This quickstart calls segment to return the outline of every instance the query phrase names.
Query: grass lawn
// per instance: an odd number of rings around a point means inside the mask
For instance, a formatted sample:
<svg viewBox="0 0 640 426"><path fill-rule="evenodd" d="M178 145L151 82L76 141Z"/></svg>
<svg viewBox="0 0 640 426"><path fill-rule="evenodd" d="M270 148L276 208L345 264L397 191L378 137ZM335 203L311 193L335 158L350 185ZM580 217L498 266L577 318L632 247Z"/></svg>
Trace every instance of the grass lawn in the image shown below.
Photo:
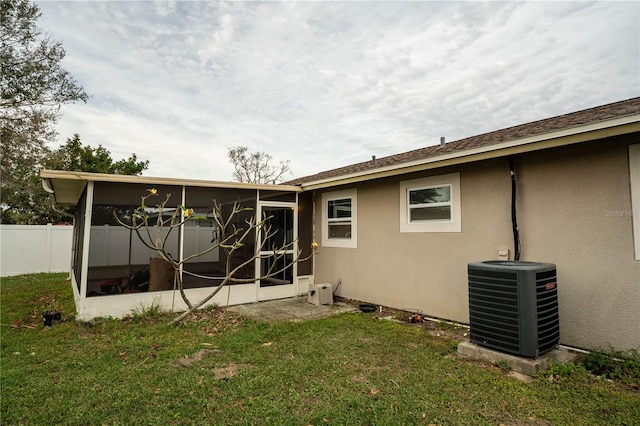
<svg viewBox="0 0 640 426"><path fill-rule="evenodd" d="M1 284L1 425L64 424L110 425L148 424L335 425L635 425L640 424L640 391L626 380L601 380L575 365L557 370L561 375L542 374L529 384L513 379L497 366L483 365L456 356L456 341L427 333L423 328L379 320L367 314L346 314L299 323L286 322L269 324L246 319L220 309L206 311L177 326L168 326L169 314L139 315L121 320L107 319L84 323L75 322L72 293L64 273L3 278ZM53 309L62 311L62 320L49 327L42 325L42 312Z"/></svg>

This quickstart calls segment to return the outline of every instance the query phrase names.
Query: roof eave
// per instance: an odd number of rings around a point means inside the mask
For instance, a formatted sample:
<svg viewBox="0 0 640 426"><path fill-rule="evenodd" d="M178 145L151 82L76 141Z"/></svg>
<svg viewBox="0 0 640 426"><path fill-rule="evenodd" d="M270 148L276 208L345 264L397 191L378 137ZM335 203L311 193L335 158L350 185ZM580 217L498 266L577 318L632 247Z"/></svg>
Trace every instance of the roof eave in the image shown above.
<svg viewBox="0 0 640 426"><path fill-rule="evenodd" d="M440 155L365 171L307 182L300 184L304 191L327 188L409 173L501 157L522 153L585 142L608 137L626 134L640 131L640 113L628 116L599 122L499 143Z"/></svg>
<svg viewBox="0 0 640 426"><path fill-rule="evenodd" d="M66 204L75 205L85 187L88 182L107 182L135 184L183 186L234 189L273 190L280 191L301 192L302 190L299 186L262 184L185 179L124 175L118 175L84 172L77 172L43 169L38 173L43 182L43 186L54 198L57 204Z"/></svg>

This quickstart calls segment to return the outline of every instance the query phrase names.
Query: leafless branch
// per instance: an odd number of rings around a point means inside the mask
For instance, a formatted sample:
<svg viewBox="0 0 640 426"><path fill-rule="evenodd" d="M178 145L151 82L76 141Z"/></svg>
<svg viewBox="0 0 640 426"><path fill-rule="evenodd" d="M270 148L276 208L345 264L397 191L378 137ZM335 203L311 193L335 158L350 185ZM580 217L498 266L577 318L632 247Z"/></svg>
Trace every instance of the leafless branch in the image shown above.
<svg viewBox="0 0 640 426"><path fill-rule="evenodd" d="M308 260L314 253L304 258L300 258L302 251L298 249L291 261L280 263L297 245L297 239L277 247L268 247L269 255L263 254L267 243L278 233L268 224L272 216L266 216L259 220L254 216L245 220L246 226L238 227L234 224L234 219L241 213L250 209L242 207L238 202L234 202L227 216L223 215L223 206L214 200L212 214L213 220L220 230L220 237L205 249L179 260L174 259L165 249L170 234L173 230L182 226L189 220L199 219L193 216L193 211L182 206L175 208L168 219L163 218L170 195L166 196L164 200L155 207L157 216L154 222L146 204L149 197L156 195L156 189L149 190L150 194L141 197L141 206L136 208L129 224L116 216L116 220L121 226L134 231L144 246L153 250L174 269L174 278L181 296L188 308L185 312L176 317L171 323L176 324L209 301L228 283L249 283L271 278L291 268L294 263ZM225 275L221 282L205 297L195 304L189 300L184 290L182 273L192 274L183 270L183 265L187 262L215 250L217 247L226 253ZM258 277L243 278L236 276L243 270L258 260L273 259L267 272ZM252 254L234 266L232 260L233 254L246 244L249 237L255 233L256 237ZM220 277L198 276L204 279L220 279ZM155 234L150 230L155 227ZM262 236L258 243L258 235Z"/></svg>

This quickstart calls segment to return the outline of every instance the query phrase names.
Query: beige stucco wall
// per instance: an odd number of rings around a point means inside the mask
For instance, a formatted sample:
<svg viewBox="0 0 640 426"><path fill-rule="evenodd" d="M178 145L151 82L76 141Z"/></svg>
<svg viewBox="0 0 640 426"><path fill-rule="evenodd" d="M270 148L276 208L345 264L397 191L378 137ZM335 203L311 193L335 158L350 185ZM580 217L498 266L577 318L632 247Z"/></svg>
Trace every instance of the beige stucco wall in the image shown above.
<svg viewBox="0 0 640 426"><path fill-rule="evenodd" d="M513 257L513 240L510 215L511 185L508 160L503 158L438 170L356 184L358 209L358 245L356 249L322 247L315 259L315 282L342 283L336 294L349 298L411 311L418 310L428 315L468 323L467 263L495 259L499 249L508 248ZM607 211L626 211L631 210L627 148L630 139L609 141L516 156L515 160L518 182L518 218L521 231L522 260L549 262L557 264L561 323L561 343L584 348L606 348L610 345L618 349L640 348L640 261L634 261L631 217L611 216ZM399 181L453 172L461 172L462 233L399 233ZM316 191L315 240L319 242L322 225L321 191Z"/></svg>
<svg viewBox="0 0 640 426"><path fill-rule="evenodd" d="M542 259L557 263L562 342L582 347L608 349L610 345L619 349L640 348L640 261L634 260L633 236L631 210L629 167L627 142L612 140L606 143L567 148L551 153L531 154L522 159L519 176L521 201L519 205L523 247L526 259ZM638 137L627 141L640 142Z"/></svg>

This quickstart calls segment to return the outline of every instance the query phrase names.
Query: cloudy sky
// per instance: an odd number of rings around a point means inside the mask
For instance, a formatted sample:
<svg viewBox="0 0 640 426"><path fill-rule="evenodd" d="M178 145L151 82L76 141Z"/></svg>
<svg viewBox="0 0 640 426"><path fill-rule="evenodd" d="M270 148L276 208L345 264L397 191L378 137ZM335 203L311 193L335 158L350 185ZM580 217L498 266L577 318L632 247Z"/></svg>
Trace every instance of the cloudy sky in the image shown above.
<svg viewBox="0 0 640 426"><path fill-rule="evenodd" d="M58 127L60 144L77 132L85 144L106 146L117 160L133 153L151 162L145 175L231 181L233 169L226 156L228 148L240 145L269 153L277 160L291 160L292 178L439 143L440 136L453 140L640 95L640 2L627 2L354 2L328 2L36 1L43 13L38 25L62 42L68 54L63 64L91 96L87 104L66 105Z"/></svg>

